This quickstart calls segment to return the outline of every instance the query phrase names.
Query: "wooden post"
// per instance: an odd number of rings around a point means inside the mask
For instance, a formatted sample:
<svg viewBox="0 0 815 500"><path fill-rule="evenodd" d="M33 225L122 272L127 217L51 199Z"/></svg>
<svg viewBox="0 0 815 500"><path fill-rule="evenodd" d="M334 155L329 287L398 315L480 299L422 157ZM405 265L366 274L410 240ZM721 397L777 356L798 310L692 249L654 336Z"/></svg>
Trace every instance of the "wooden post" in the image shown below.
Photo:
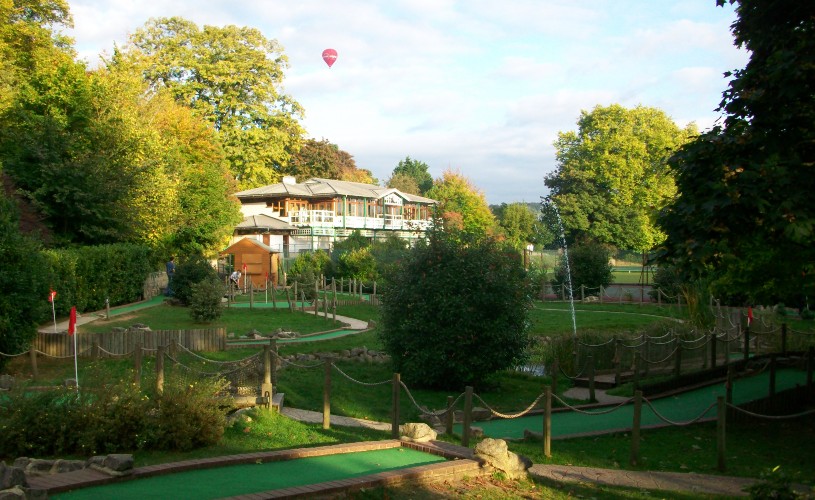
<svg viewBox="0 0 815 500"><path fill-rule="evenodd" d="M581 302L585 302L585 285L583 284L581 284L580 288L580 292Z"/></svg>
<svg viewBox="0 0 815 500"><path fill-rule="evenodd" d="M276 298L276 286L273 282L271 288L272 301L273 305L273 309L277 309Z"/></svg>
<svg viewBox="0 0 815 500"><path fill-rule="evenodd" d="M328 299L327 292L324 292L323 304L324 316L326 321L330 320L329 319L328 310Z"/></svg>
<svg viewBox="0 0 815 500"><path fill-rule="evenodd" d="M142 374L143 356L142 343L138 341L135 345L133 353L134 359L133 358L134 366L134 382L138 387L140 384Z"/></svg>
<svg viewBox="0 0 815 500"><path fill-rule="evenodd" d="M254 305L254 286L250 278L249 283L249 294L250 310L253 309Z"/></svg>
<svg viewBox="0 0 815 500"><path fill-rule="evenodd" d="M101 353L98 339L95 335L92 341L91 357L93 361L98 361Z"/></svg>
<svg viewBox="0 0 815 500"><path fill-rule="evenodd" d="M296 302L298 298L298 290L297 281L295 281L293 285L293 291L294 301Z"/></svg>
<svg viewBox="0 0 815 500"><path fill-rule="evenodd" d="M286 292L286 300L287 298L288 306L290 311L293 311L293 305L290 294L290 289L287 287L285 288Z"/></svg>
<svg viewBox="0 0 815 500"><path fill-rule="evenodd" d="M604 289L604 288L601 284L600 289L600 294L599 301L601 305L603 303Z"/></svg>
<svg viewBox="0 0 815 500"><path fill-rule="evenodd" d="M445 432L448 436L452 435L453 431L454 412L453 407L454 398L452 396L448 396L447 399L447 406L446 404L447 411L445 415Z"/></svg>
<svg viewBox="0 0 815 500"><path fill-rule="evenodd" d="M465 403L463 419L463 428L461 442L462 446L469 447L469 442L471 431L472 412L473 404L473 386L466 386L465 391Z"/></svg>
<svg viewBox="0 0 815 500"><path fill-rule="evenodd" d="M277 342L274 338L270 340L272 360L271 361L271 383L273 389L277 384L278 357L279 356Z"/></svg>
<svg viewBox="0 0 815 500"><path fill-rule="evenodd" d="M588 356L588 373L589 395L589 401L592 403L596 401L595 386L595 360L594 356Z"/></svg>
<svg viewBox="0 0 815 500"><path fill-rule="evenodd" d="M644 366L644 376L648 378L650 367L650 362L648 361L650 358L650 337L645 332L644 336L643 349L644 353L641 357L641 360L645 362L643 364Z"/></svg>
<svg viewBox="0 0 815 500"><path fill-rule="evenodd" d="M324 364L324 380L323 403L323 414L322 425L323 429L330 429L330 400L331 378L331 371L332 363L328 358Z"/></svg>
<svg viewBox="0 0 815 500"><path fill-rule="evenodd" d="M543 437L543 452L545 457L551 458L551 424L552 402L552 390L550 386L546 386L544 389L545 394L544 401Z"/></svg>
<svg viewBox="0 0 815 500"><path fill-rule="evenodd" d="M264 377L261 386L261 396L270 398L273 394L273 386L271 380L272 366L271 341L270 340L270 345L263 345L263 355ZM269 407L271 407L271 398L268 402Z"/></svg>
<svg viewBox="0 0 815 500"><path fill-rule="evenodd" d="M769 395L771 398L775 396L776 388L776 381L777 369L776 354L774 353L770 355L770 361L769 386Z"/></svg>
<svg viewBox="0 0 815 500"><path fill-rule="evenodd" d="M391 436L394 440L399 438L400 399L399 401L401 391L400 374L398 373L394 373L392 383L392 408L391 431Z"/></svg>
<svg viewBox="0 0 815 500"><path fill-rule="evenodd" d="M156 370L156 390L158 394L162 394L164 386L164 378L165 346L162 345L157 347Z"/></svg>
<svg viewBox="0 0 815 500"><path fill-rule="evenodd" d="M632 427L632 440L630 458L630 464L634 466L638 465L640 452L640 433L641 421L642 399L642 391L636 389L634 399L634 409Z"/></svg>
<svg viewBox="0 0 815 500"><path fill-rule="evenodd" d="M726 443L726 405L723 397L718 395L717 400L717 468L720 472L724 472L726 469L725 457Z"/></svg>
<svg viewBox="0 0 815 500"><path fill-rule="evenodd" d="M337 302L337 292L336 281L334 280L333 279L332 284L333 300L332 307L335 311L336 310Z"/></svg>
<svg viewBox="0 0 815 500"><path fill-rule="evenodd" d="M33 381L38 379L37 352L36 347L32 344L29 350L32 376Z"/></svg>
<svg viewBox="0 0 815 500"><path fill-rule="evenodd" d="M371 302L372 305L376 305L375 300L376 302L377 290L377 283L375 280L373 283L373 289L372 293Z"/></svg>
<svg viewBox="0 0 815 500"><path fill-rule="evenodd" d="M314 287L315 293L315 303L314 301L315 309L315 314L316 316L318 312L319 294L319 283L316 279L315 282L315 289Z"/></svg>

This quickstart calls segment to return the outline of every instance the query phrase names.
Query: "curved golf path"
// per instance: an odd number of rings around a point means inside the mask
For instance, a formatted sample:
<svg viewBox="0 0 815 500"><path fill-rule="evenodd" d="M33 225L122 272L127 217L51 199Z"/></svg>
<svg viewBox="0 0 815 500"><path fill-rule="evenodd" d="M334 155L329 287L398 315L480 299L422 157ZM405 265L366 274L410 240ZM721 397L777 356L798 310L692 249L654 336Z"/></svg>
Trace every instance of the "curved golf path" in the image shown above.
<svg viewBox="0 0 815 500"><path fill-rule="evenodd" d="M332 485L353 485L353 481L370 481L372 477L385 478L395 474L416 474L420 471L433 470L432 474L438 474L436 467L464 466L468 460L452 460L440 450L423 450L420 445L407 446L396 441L376 441L373 450L365 449L373 443L359 443L320 448L336 448L335 452L317 456L302 456L308 449L269 452L210 459L189 462L211 462L195 467L186 463L176 465L182 472L173 471L174 464L163 464L164 472L145 473L143 478L98 486L49 489L49 498L79 499L220 498L225 497L268 498L285 496L284 492L302 494L317 483ZM725 394L724 383L719 383L643 403L641 422L643 427L682 423L694 420L716 418L716 398ZM630 430L633 418L633 403L629 402L613 408L597 408L586 412L566 411L552 413L551 431L553 438ZM543 423L542 414L511 419L499 419L474 423L489 437L517 439L523 438L525 429L540 433ZM738 405L764 397L768 394L769 374L765 371L754 376L735 380L733 387L733 404ZM776 391L781 391L806 383L806 374L803 370L786 369L776 372ZM289 340L293 342L314 341L357 333L359 328L348 328ZM350 318L341 318L344 323L350 319L359 327L364 323ZM287 458L268 458L286 453L293 455ZM273 305L254 303L254 307L273 307ZM156 305L155 301L147 301L141 307ZM232 307L249 307L249 304L233 304ZM37 483L38 478L31 478L31 482ZM252 338L245 341L251 345Z"/></svg>

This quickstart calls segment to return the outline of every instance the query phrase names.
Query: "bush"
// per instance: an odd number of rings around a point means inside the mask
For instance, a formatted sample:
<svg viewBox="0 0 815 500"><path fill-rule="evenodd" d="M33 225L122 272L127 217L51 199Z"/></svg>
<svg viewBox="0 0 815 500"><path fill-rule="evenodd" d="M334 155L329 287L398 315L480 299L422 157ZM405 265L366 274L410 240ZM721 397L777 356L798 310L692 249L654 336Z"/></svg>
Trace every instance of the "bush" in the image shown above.
<svg viewBox="0 0 815 500"><path fill-rule="evenodd" d="M572 291L576 294L583 285L588 289L606 287L611 284L613 280L612 267L610 263L611 251L605 246L595 242L585 241L575 245L568 250L569 264L567 269L565 258L561 258L561 263L555 271L553 286L558 287L565 283L568 287L568 270L571 274Z"/></svg>
<svg viewBox="0 0 815 500"><path fill-rule="evenodd" d="M200 283L207 280L219 280L217 272L212 266L209 260L202 255L196 254L180 261L177 266L173 283L173 289L175 297L184 305L190 305L192 300L193 290L193 285Z"/></svg>
<svg viewBox="0 0 815 500"><path fill-rule="evenodd" d="M208 323L220 318L223 310L222 298L225 292L224 285L217 276L205 279L198 283L192 285L192 290L190 304L190 314L194 321L204 323Z"/></svg>
<svg viewBox="0 0 815 500"><path fill-rule="evenodd" d="M126 381L119 381L95 387L86 386L79 392L69 389L58 389L42 392L13 391L0 409L0 456L59 456L74 455L87 456L143 450L170 450L187 451L194 448L216 444L222 436L225 428L224 401L216 396L222 384L218 379L188 384L172 378L165 384L164 393L159 396L142 390L134 384Z"/></svg>
<svg viewBox="0 0 815 500"><path fill-rule="evenodd" d="M508 246L491 239L478 240L458 234L450 235L437 231L431 233L429 243L420 243L409 252L404 260L394 265L382 293L382 327L378 329L378 335L398 372L406 382L422 386L459 390L464 386L482 384L495 372L525 363L528 340L526 332L528 312L531 305L531 289L518 254Z"/></svg>

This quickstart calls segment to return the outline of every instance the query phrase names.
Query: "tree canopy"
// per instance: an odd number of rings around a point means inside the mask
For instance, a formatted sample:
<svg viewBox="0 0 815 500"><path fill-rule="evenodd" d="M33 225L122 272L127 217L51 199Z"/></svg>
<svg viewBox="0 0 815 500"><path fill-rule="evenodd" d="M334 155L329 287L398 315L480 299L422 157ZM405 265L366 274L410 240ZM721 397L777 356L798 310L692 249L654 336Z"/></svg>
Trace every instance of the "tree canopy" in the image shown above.
<svg viewBox="0 0 815 500"><path fill-rule="evenodd" d="M556 141L557 170L546 177L545 184L551 190L550 198L557 206L565 228L572 239L584 234L602 243L629 250L648 251L663 240L665 236L655 223L656 215L674 196L676 189L672 175L667 166L667 158L697 131L693 124L681 130L662 110L640 106L630 109L615 104L606 107L597 106L591 112L581 111L577 131L560 132Z"/></svg>
<svg viewBox="0 0 815 500"><path fill-rule="evenodd" d="M442 178L436 180L427 194L428 197L438 201L437 210L444 225L449 228L475 235L485 235L490 234L495 223L495 219L486 201L484 194L459 172L448 170L443 173Z"/></svg>
<svg viewBox="0 0 815 500"><path fill-rule="evenodd" d="M404 181L399 181L402 176L406 176L414 180L418 191L405 191L413 194L426 195L433 186L433 179L431 175L428 171L429 166L425 163L411 158L407 155L404 160L400 160L398 164L394 169L390 180L387 185L401 190L400 188L391 184L392 181L396 180L404 185Z"/></svg>
<svg viewBox="0 0 815 500"><path fill-rule="evenodd" d="M732 0L738 16L732 27L736 45L750 51L750 58L745 68L732 72L733 77L723 94L719 109L724 115L724 121L683 147L670 161L679 190L678 196L661 214L659 223L668 236L662 251L662 259L673 262L690 279L703 277L710 280L716 293L734 303L758 301L770 303L778 300L803 306L815 293L815 206L812 202L815 189L815 21L815 3L792 0Z"/></svg>
<svg viewBox="0 0 815 500"><path fill-rule="evenodd" d="M314 139L308 139L303 144L299 151L293 156L288 166L283 169L286 174L295 176L301 182L314 177L319 178L334 179L375 184L375 180L369 171L357 168L355 161L352 155L325 139L318 141Z"/></svg>
<svg viewBox="0 0 815 500"><path fill-rule="evenodd" d="M201 28L182 17L152 19L131 36L128 50L135 59L141 62L144 76L153 86L167 88L178 102L190 107L212 124L219 134L232 172L243 189L279 182L281 171L300 147L303 131L296 119L302 115L301 105L280 90L288 61L277 41L266 39L258 29L230 25L222 27L206 26Z"/></svg>
<svg viewBox="0 0 815 500"><path fill-rule="evenodd" d="M529 203L519 203L504 204L491 208L498 219L498 224L507 240L515 249L522 249L529 243L543 245L551 243L555 238L554 233L541 221L539 208L536 212Z"/></svg>

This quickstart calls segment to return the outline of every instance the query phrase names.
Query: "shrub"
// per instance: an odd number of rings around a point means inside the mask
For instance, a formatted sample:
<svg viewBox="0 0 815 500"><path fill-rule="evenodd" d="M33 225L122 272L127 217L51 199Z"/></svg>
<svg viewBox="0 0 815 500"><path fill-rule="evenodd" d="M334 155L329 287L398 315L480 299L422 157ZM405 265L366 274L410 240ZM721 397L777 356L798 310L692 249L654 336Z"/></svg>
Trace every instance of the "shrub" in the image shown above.
<svg viewBox="0 0 815 500"><path fill-rule="evenodd" d="M177 266L173 287L175 297L184 305L188 305L192 302L193 285L212 279L218 280L217 272L212 266L208 259L202 255L196 254L181 260Z"/></svg>
<svg viewBox="0 0 815 500"><path fill-rule="evenodd" d="M398 371L406 382L427 387L460 389L465 385L479 385L498 371L522 364L526 358L526 348L529 342L526 332L528 312L531 305L531 290L518 254L505 244L486 238L478 240L459 234L451 235L437 231L431 233L429 243L420 243L410 251L405 259L394 266L383 290L382 327L378 329L378 335Z"/></svg>
<svg viewBox="0 0 815 500"><path fill-rule="evenodd" d="M181 451L188 451L193 449L218 443L223 435L226 425L226 418L222 406L227 404L218 395L223 384L222 380L207 380L190 383L185 383L175 378L173 383L165 385L163 394L157 397L154 427L151 444L154 449Z"/></svg>
<svg viewBox="0 0 815 500"><path fill-rule="evenodd" d="M613 280L612 267L610 263L611 252L605 245L590 241L585 241L575 245L568 250L569 264L567 269L565 258L561 258L561 263L555 271L553 285L558 287L565 283L568 287L568 271L570 271L573 291L576 295L582 286L589 288L607 287Z"/></svg>
<svg viewBox="0 0 815 500"><path fill-rule="evenodd" d="M223 310L222 299L225 292L223 283L216 277L207 278L200 282L192 285L192 290L189 308L191 317L197 322L208 323L220 318Z"/></svg>

